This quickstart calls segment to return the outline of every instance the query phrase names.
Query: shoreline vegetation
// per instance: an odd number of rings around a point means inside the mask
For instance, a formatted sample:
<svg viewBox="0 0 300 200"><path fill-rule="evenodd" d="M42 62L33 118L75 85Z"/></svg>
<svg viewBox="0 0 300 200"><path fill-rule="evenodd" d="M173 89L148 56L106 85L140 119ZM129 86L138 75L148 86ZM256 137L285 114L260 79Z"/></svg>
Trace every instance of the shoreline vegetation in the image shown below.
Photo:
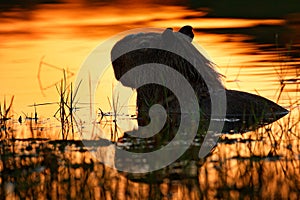
<svg viewBox="0 0 300 200"><path fill-rule="evenodd" d="M38 104L34 104L34 115L23 119L19 119L10 114L13 104L13 96L9 101L4 100L1 107L0 173L0 196L5 199L20 199L24 198L49 199L61 198L72 199L124 199L128 198L147 199L157 199L166 198L171 195L178 197L182 195L188 199L211 198L295 198L299 197L298 189L300 177L298 172L299 164L299 148L300 142L299 133L300 127L299 102L290 98L290 113L280 120L251 132L240 134L226 134L220 137L219 141L212 153L203 160L199 160L197 153L202 139L197 137L187 152L178 160L164 169L144 174L135 174L119 172L107 167L90 153L100 148L109 148L110 143L100 139L84 141L74 138L74 129L66 126L74 125L70 120L72 108L69 104L72 100L72 84L68 84L64 76L61 82L57 87L59 98L56 118L60 125L59 138L50 138L42 133L51 131L51 127L47 128L47 122L40 118L37 110ZM31 136L23 138L14 137L14 127L16 123L20 125L30 127ZM156 144L149 143L138 146L129 146L134 151L144 145L148 146ZM284 91L284 85L277 96L280 96ZM109 114L102 111L102 115ZM123 159L115 162L124 162ZM110 113L113 120L114 114ZM216 177L215 181L210 179ZM284 80L281 84L286 84Z"/></svg>

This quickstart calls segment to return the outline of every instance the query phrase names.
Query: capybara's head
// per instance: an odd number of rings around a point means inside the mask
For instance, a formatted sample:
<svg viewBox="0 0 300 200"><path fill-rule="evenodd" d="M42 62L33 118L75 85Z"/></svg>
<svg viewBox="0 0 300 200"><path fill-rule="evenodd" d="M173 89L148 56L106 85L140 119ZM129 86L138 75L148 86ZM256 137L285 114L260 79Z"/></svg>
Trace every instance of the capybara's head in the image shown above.
<svg viewBox="0 0 300 200"><path fill-rule="evenodd" d="M116 43L111 52L111 58L115 76L118 81L127 72L137 66L150 63L156 63L165 65L171 67L181 73L185 77L196 90L203 88L207 91L206 85L209 84L215 88L219 87L223 88L219 74L214 70L213 65L206 57L202 55L192 43L194 37L193 28L190 26L184 26L178 32L174 32L172 28L165 29L162 33L152 32L141 33L128 35ZM121 81L123 85L131 87L134 80L127 80L125 81ZM143 76L149 76L146 72ZM204 75L206 82L202 80ZM208 79L210 83L206 83ZM144 78L142 77L134 77L137 78Z"/></svg>

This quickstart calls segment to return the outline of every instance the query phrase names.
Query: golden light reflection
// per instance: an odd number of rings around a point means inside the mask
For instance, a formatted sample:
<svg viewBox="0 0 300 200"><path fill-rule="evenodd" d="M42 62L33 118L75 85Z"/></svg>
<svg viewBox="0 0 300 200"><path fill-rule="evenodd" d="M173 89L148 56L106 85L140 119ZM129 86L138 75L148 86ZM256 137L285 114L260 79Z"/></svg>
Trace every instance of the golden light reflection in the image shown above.
<svg viewBox="0 0 300 200"><path fill-rule="evenodd" d="M259 190L263 198L295 198L297 195L295 191L297 181L289 181L299 179L299 173L292 171L299 168L299 101L299 73L296 67L300 63L299 59L289 60L282 59L275 51L264 51L258 48L273 45L245 42L254 36L239 34L217 34L205 32L210 29L235 28L244 28L262 25L271 25L284 26L285 21L276 19L263 19L265 20L202 18L206 13L178 6L161 6L139 4L117 6L105 5L91 8L76 4L40 5L37 10L28 11L25 18L15 17L10 13L7 18L0 19L0 102L9 101L11 96L15 96L13 107L13 121L12 126L15 131L15 138L42 138L61 139L60 128L56 121L51 120L58 107L59 96L54 85L63 77L62 69L66 69L76 74L89 53L104 40L119 32L134 28L149 27L167 28L172 26L176 30L187 23L195 27L195 41L203 47L216 65L219 72L224 75L224 85L229 89L234 89L262 95L291 110L292 114L273 124L253 132L223 137L240 141L233 144L219 143L214 152L203 164L197 163L198 171L197 177L168 177L157 183L150 184L131 180L125 175L96 162L90 154L74 144L58 150L63 144L41 146L38 141L20 148L16 153L21 153L21 149L29 154L29 149L34 147L34 155L38 155L39 159L13 157L13 163L22 163L33 171L33 175L26 175L28 181L35 181L34 176L40 176L40 186L32 184L45 200L47 191L54 199L58 195L71 198L93 196L96 200L105 197L112 199L148 198L156 194L165 199L198 199L199 194L217 198L221 194L227 194L222 198L244 198L240 189L244 191L247 197L253 197L243 189L250 187L255 191ZM114 100L112 92L116 84L112 69L110 67L104 74L97 91L96 100L96 108L107 112L111 111ZM17 118L25 114L31 118L34 114L34 103L54 103L50 105L36 107L40 119L39 124L29 120L19 125ZM102 119L111 123L102 127L106 133L116 129L113 116ZM123 131L133 129L136 124L124 120L126 125L118 133L121 138ZM38 68L42 58L46 62L58 68L43 67L39 78ZM135 98L134 94L129 101L130 113L135 113ZM7 180L5 188L14 187L21 190L24 185L10 185ZM292 30L298 30L298 25L291 24ZM73 76L67 80L70 84L77 76ZM125 101L118 101L118 105L121 109ZM41 92L38 77L44 86ZM70 139L80 139L80 135L76 135ZM280 157L271 156L271 153L277 153ZM3 162L0 166L0 173L4 168ZM290 16L292 21L298 17ZM277 145L276 140L284 142ZM16 12L16 16L25 14ZM106 139L112 139L109 133ZM13 191L8 197L14 197ZM14 177L19 182L24 181ZM279 89L284 89L282 94ZM2 178L0 184L4 184Z"/></svg>
<svg viewBox="0 0 300 200"><path fill-rule="evenodd" d="M204 18L182 19L186 16L193 16L202 17L205 13L198 11L192 11L183 7L173 6L163 6L159 9L155 6L142 6L134 5L125 9L122 7L117 7L106 5L91 9L82 7L77 4L63 5L44 6L40 6L38 10L29 12L32 17L30 20L10 19L5 19L1 20L1 24L0 33L6 33L0 36L2 41L0 52L2 77L0 81L1 89L1 96L16 96L14 107L16 113L24 112L27 113L33 112L26 106L38 102L50 102L55 101L56 96L54 87L44 92L46 97L42 96L39 88L36 73L40 59L45 56L48 62L56 66L67 69L75 73L79 69L87 54L104 39L117 32L126 30L129 28L148 26L160 27L179 27L186 24L192 25L196 28L248 27L260 24L282 24L283 20L256 20L234 19L214 19ZM238 38L235 36L233 41L231 35L217 35L196 32L195 40L203 46L213 60L220 68L220 72L224 75L224 67L229 73L226 74L227 79L232 79L230 73L235 71L228 70L228 68L239 66L249 68L248 64L257 60L265 59L267 60L272 59L273 55L262 55L248 56L257 50L255 46L247 45L241 42L245 37ZM46 85L59 81L59 70L51 74L43 75L42 80ZM243 90L247 91L252 90L258 86L260 90L264 90L259 83L250 89L243 86ZM39 108L40 112L50 110L46 108ZM228 39L230 42L230 47L228 44Z"/></svg>
<svg viewBox="0 0 300 200"><path fill-rule="evenodd" d="M226 21L222 18L199 18L197 19L189 19L187 23L193 27L194 27L202 29L223 28L240 28L251 27L259 25L282 25L284 24L284 20L272 19L268 19L264 20L260 19L256 20L252 19L236 19L226 18ZM160 26L167 23L172 27L177 27L179 28L185 25L186 25L186 20L178 20L172 19L167 21L155 21L148 23L152 26Z"/></svg>

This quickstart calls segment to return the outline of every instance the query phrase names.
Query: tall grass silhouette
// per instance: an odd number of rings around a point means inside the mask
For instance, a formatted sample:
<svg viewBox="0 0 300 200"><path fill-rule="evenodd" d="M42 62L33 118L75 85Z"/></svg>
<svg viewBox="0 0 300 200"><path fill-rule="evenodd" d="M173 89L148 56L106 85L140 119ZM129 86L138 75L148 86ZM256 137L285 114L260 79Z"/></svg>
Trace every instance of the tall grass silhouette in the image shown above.
<svg viewBox="0 0 300 200"><path fill-rule="evenodd" d="M13 95L12 97L9 104L7 106L6 100L4 97L3 106L0 102L0 139L4 136L6 138L10 136L10 126L8 126L8 120L10 120L13 115L11 113L14 97ZM12 134L11 136L13 136Z"/></svg>
<svg viewBox="0 0 300 200"><path fill-rule="evenodd" d="M63 140L67 140L69 136L69 134L72 134L72 138L74 139L74 132L75 134L74 126L75 124L74 117L73 113L75 108L74 99L77 93L77 90L73 91L73 87L72 83L68 83L65 71L63 73L63 77L61 81L57 86L56 84L56 89L59 95L58 110L55 112L54 117L60 122L61 128L61 132L62 138Z"/></svg>

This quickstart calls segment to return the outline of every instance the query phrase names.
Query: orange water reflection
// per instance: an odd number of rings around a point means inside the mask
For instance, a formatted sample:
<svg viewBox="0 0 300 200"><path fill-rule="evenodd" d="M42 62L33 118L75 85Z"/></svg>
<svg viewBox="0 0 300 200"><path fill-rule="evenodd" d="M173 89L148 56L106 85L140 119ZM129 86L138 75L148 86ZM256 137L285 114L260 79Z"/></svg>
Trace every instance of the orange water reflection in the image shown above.
<svg viewBox="0 0 300 200"><path fill-rule="evenodd" d="M200 18L206 13L178 6L163 6L138 4L118 7L109 4L97 7L85 7L79 4L59 4L55 5L41 5L36 10L14 13L21 17L15 18L13 11L2 16L13 16L0 18L0 56L1 66L0 93L1 101L5 97L15 96L13 115L15 119L24 113L30 115L34 112L34 108L27 106L36 103L58 102L59 97L53 84L58 83L62 76L62 69L64 68L76 74L88 54L105 39L119 32L134 28L147 27L157 27L161 28L172 27L176 30L183 25L190 24L196 29L195 36L195 41L201 45L217 65L220 72L225 76L224 83L227 88L240 90L259 94L279 103L287 108L292 103L293 113L289 123L297 124L290 130L279 130L283 125L274 124L272 128L276 137L280 138L280 132L296 134L285 140L288 142L277 145L275 151L283 158L271 162L263 160L253 161L251 156L267 156L274 146L274 139L266 137L267 133L252 132L245 135L237 135L228 137L242 139L255 137L260 140L256 142L230 144L222 143L218 145L214 154L202 165L198 165L197 177L183 177L182 180L165 179L159 184L138 183L128 179L122 174L110 169L106 169L100 164L94 166L93 171L80 165L76 167L84 159L90 164L90 156L87 152L83 154L77 149L62 155L75 165L62 164L58 166L56 179L51 182L55 186L51 187L46 182L53 178L50 169L46 169L41 179L46 188L40 196L46 199L45 193L50 191L54 198L57 193L65 197L70 186L70 197L75 198L77 193L83 192L78 185L88 190L88 186L93 188L92 193L95 199L100 199L104 196L112 199L116 198L123 199L134 197L139 198L148 198L156 192L160 192L162 198L179 199L184 198L197 199L201 195L212 197L222 194L228 195L219 198L244 198L240 194L239 188L247 187L250 182L255 191L261 191L261 197L276 197L268 194L275 194L273 190L279 190L283 198L295 198L296 181L290 183L284 176L289 176L299 180L299 173L292 171L299 168L299 144L297 136L299 132L299 118L298 105L299 93L298 82L299 72L297 67L300 63L299 58L289 59L278 52L263 51L258 48L258 44L244 42L252 38L248 35L238 34L218 34L206 32L205 29L230 28L242 28L260 25L284 25L284 20L211 19L207 18ZM17 133L16 137L40 137L61 138L57 125L47 118L52 117L57 109L57 104L45 106L37 106L38 114L46 119L35 127L34 134L26 124L16 125ZM97 101L105 113L110 111L114 81L113 73L110 68L104 76L107 80L106 86L100 86ZM38 70L42 57L44 62L55 66L55 68L44 65L38 78ZM289 80L283 88L285 92L278 98L283 80ZM69 178L72 184L68 185L63 182L63 178ZM235 156L250 157L250 159L235 159ZM218 189L226 190L226 184L232 187L222 193ZM87 180L80 182L83 174ZM74 81L76 75L71 77L69 81ZM300 26L292 24L295 30ZM110 124L104 128L110 131ZM291 144L291 150L285 147ZM4 169L1 164L0 171ZM79 139L77 134L74 139ZM252 196L246 193L248 198ZM268 46L273 44L264 44Z"/></svg>
<svg viewBox="0 0 300 200"><path fill-rule="evenodd" d="M168 26L177 28L185 24L190 24L198 28L249 27L259 24L282 24L283 20L255 20L233 19L213 19L201 18L185 19L185 16L201 17L205 13L198 11L192 11L183 7L173 6L162 6L158 9L155 5L137 5L130 7L117 7L108 5L92 8L79 6L79 4L64 4L49 6L41 6L37 9L29 12L30 19L3 18L1 22L0 35L2 41L0 50L1 68L1 96L8 96L15 95L14 109L18 114L22 111L26 113L33 112L26 106L38 102L52 102L57 100L54 87L45 91L46 97L40 94L37 73L40 60L44 55L46 61L60 68L64 68L76 73L89 52L103 40L118 32L138 27L164 27ZM257 70L256 65L263 65L259 63L252 63L258 60L276 60L276 55L256 54L257 50L255 45L246 45L242 42L246 36L234 37L230 35L222 35L208 34L204 32L196 32L195 40L204 47L212 59L220 68L220 72L226 75L228 80L233 80L238 70L242 68L240 75L244 76L240 87L246 91L261 90L265 91L268 85L264 84L245 69ZM51 86L60 80L62 76L59 71L44 67L40 77L43 87ZM51 110L42 107L38 109L45 115L41 110ZM264 70L263 66L259 66L260 70ZM265 68L266 73L271 69ZM268 98L272 96L267 94Z"/></svg>

